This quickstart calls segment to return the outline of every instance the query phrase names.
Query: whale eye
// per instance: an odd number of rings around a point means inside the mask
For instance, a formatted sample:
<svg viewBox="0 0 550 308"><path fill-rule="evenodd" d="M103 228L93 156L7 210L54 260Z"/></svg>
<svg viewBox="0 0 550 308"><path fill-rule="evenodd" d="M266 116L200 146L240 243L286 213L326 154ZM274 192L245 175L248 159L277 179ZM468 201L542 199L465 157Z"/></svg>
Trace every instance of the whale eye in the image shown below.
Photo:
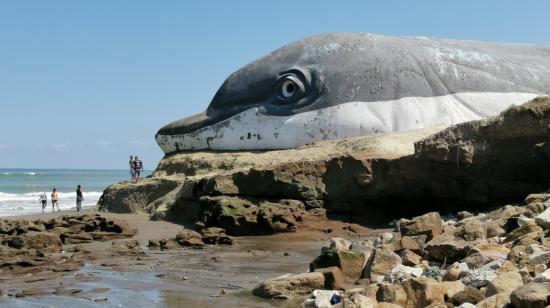
<svg viewBox="0 0 550 308"><path fill-rule="evenodd" d="M276 95L280 103L286 104L297 101L303 97L305 93L305 89L304 84L298 77L292 74L289 74L282 77L279 81L276 91Z"/></svg>
<svg viewBox="0 0 550 308"><path fill-rule="evenodd" d="M287 80L283 82L281 90L281 93L284 98L291 98L295 91L296 86L293 81L289 80Z"/></svg>

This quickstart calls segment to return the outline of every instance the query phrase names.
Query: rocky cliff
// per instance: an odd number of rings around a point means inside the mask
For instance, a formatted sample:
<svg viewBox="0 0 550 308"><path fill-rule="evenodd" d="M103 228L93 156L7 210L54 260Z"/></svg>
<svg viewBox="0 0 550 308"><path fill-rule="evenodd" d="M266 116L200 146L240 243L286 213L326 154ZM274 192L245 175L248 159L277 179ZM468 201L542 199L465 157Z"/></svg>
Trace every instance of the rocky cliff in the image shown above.
<svg viewBox="0 0 550 308"><path fill-rule="evenodd" d="M320 208L326 209L327 216L366 224L387 221L395 217L410 216L436 209L442 212L469 209L479 209L523 199L527 194L546 190L550 185L550 177L546 176L550 161L550 97L540 97L521 106L512 108L491 119L469 122L446 128L437 128L317 143L290 150L259 152L193 152L170 155L163 158L152 176L137 184L126 182L115 184L106 189L98 204L100 209L115 212L147 212L155 219L181 220L206 225L222 226L228 230L238 230L242 226L259 227L266 233L292 229L293 219L299 219L297 212Z"/></svg>

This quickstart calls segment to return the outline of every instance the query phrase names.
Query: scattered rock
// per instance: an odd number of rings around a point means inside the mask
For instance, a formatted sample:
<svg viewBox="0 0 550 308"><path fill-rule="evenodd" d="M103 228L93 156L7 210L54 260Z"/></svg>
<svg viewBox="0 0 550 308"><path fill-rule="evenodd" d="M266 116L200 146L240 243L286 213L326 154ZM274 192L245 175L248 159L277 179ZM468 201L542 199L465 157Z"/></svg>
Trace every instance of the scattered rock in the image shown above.
<svg viewBox="0 0 550 308"><path fill-rule="evenodd" d="M443 279L446 281L455 281L459 279L461 273L464 272L469 272L469 268L466 262L455 262L447 268Z"/></svg>
<svg viewBox="0 0 550 308"><path fill-rule="evenodd" d="M208 228L205 228L201 230L202 239L204 243L208 244L219 245L232 245L233 241L230 237L225 234L225 230L220 228L212 227Z"/></svg>
<svg viewBox="0 0 550 308"><path fill-rule="evenodd" d="M434 260L442 262L446 260L447 262L451 262L458 261L467 256L466 255L469 250L469 246L467 242L458 238L451 234L444 233L436 236L430 241L426 245L426 249L430 257Z"/></svg>
<svg viewBox="0 0 550 308"><path fill-rule="evenodd" d="M253 294L262 298L291 299L308 295L317 289L322 289L324 286L324 275L319 272L312 272L293 275L287 275L267 280L263 282L253 290Z"/></svg>
<svg viewBox="0 0 550 308"><path fill-rule="evenodd" d="M412 278L408 280L403 283L403 287L407 295L406 307L426 307L435 304L445 304L445 289L444 285L434 279L425 277L420 277L418 278Z"/></svg>
<svg viewBox="0 0 550 308"><path fill-rule="evenodd" d="M463 231L463 236L466 241L472 241L480 239L486 239L486 231L484 225L478 218L472 217L463 220L457 224L457 227L462 227Z"/></svg>
<svg viewBox="0 0 550 308"><path fill-rule="evenodd" d="M462 283L468 287L474 288L478 288L485 287L497 276L496 271L498 268L502 267L503 261L499 260L498 261L494 261L484 265L482 267L469 271L465 277L461 279Z"/></svg>
<svg viewBox="0 0 550 308"><path fill-rule="evenodd" d="M204 246L204 243L201 234L198 233L194 231L186 229L182 229L176 236L176 240L181 246L188 247L200 247Z"/></svg>
<svg viewBox="0 0 550 308"><path fill-rule="evenodd" d="M449 300L449 302L456 306L457 306L461 305L465 303L476 304L484 299L485 297L482 291L478 289L474 288L468 288L464 290L459 292L452 296Z"/></svg>
<svg viewBox="0 0 550 308"><path fill-rule="evenodd" d="M315 272L321 272L324 276L324 289L335 290L340 290L344 288L345 282L345 278L340 268L335 266L332 267L315 269Z"/></svg>
<svg viewBox="0 0 550 308"><path fill-rule="evenodd" d="M354 280L361 278L361 277L366 260L364 253L350 250L345 250L325 249L310 265L310 271L315 271L316 269L336 266L340 268L345 277L349 279Z"/></svg>
<svg viewBox="0 0 550 308"><path fill-rule="evenodd" d="M420 277L423 273L423 269L421 268L416 268L403 265L399 264L398 264L390 270L386 275L386 280L392 283L409 279L412 277Z"/></svg>
<svg viewBox="0 0 550 308"><path fill-rule="evenodd" d="M411 220L402 219L399 221L399 225L402 235L406 236L427 235L429 240L433 237L442 233L443 229L443 221L439 213L435 212L432 212L416 217Z"/></svg>
<svg viewBox="0 0 550 308"><path fill-rule="evenodd" d="M399 284L394 284L382 283L378 288L376 294L376 300L379 302L383 302L390 303L402 306L405 306L407 303L407 294L403 286Z"/></svg>
<svg viewBox="0 0 550 308"><path fill-rule="evenodd" d="M406 249L402 251L399 254L402 260L403 265L412 266L419 265L422 260L422 258L418 255L410 250Z"/></svg>
<svg viewBox="0 0 550 308"><path fill-rule="evenodd" d="M539 283L546 282L550 282L550 270L547 270L539 274L535 277L533 281Z"/></svg>
<svg viewBox="0 0 550 308"><path fill-rule="evenodd" d="M402 260L400 256L392 251L387 249L377 249L372 265L371 272L374 275L385 276L389 271L397 265L402 264Z"/></svg>
<svg viewBox="0 0 550 308"><path fill-rule="evenodd" d="M541 227L546 230L550 229L550 208L548 208L536 216L535 220L537 225ZM544 209L544 204L539 203L541 206L534 209L537 211L541 210L539 209ZM530 204L531 208L533 208L535 204Z"/></svg>
<svg viewBox="0 0 550 308"><path fill-rule="evenodd" d="M512 242L521 239L522 237L529 236L533 238L539 237L543 237L544 235L543 229L535 224L536 223L531 222L531 223L526 224L514 230L508 234L503 243Z"/></svg>
<svg viewBox="0 0 550 308"><path fill-rule="evenodd" d="M351 241L346 240L342 238L331 238L330 242L327 246L323 246L321 250L321 254L325 251L332 250L343 251L347 251L349 250L351 245L352 245Z"/></svg>
<svg viewBox="0 0 550 308"><path fill-rule="evenodd" d="M524 284L522 277L519 272L515 271L511 271L507 272L503 272L498 274L496 278L490 281L485 292L485 297L489 297L498 293L511 292L516 289L520 287Z"/></svg>
<svg viewBox="0 0 550 308"><path fill-rule="evenodd" d="M550 294L550 282L543 282L541 283L531 282L515 290L511 293L510 298L512 305L517 308L528 308L545 307L549 304Z"/></svg>
<svg viewBox="0 0 550 308"><path fill-rule="evenodd" d="M314 290L310 296L303 304L304 307L309 308L323 308L327 307L328 308L333 306L333 302L335 304L340 303L340 299L338 291L330 290ZM338 301L336 303L332 300L337 297Z"/></svg>

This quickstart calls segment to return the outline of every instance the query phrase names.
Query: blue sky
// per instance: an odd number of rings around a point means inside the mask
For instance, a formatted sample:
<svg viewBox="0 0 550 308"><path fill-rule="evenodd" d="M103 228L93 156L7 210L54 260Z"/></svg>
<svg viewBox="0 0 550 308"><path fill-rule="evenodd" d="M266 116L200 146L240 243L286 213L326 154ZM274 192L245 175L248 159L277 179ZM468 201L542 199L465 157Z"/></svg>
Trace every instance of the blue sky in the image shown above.
<svg viewBox="0 0 550 308"><path fill-rule="evenodd" d="M0 168L15 167L42 168L98 168L121 169L126 167L128 155L136 153L142 157L147 167L154 168L163 154L154 141L154 133L165 123L203 111L224 79L232 72L249 62L285 44L309 35L330 32L367 32L391 35L416 35L481 40L534 43L550 45L550 1L252 1L53 1L0 1Z"/></svg>

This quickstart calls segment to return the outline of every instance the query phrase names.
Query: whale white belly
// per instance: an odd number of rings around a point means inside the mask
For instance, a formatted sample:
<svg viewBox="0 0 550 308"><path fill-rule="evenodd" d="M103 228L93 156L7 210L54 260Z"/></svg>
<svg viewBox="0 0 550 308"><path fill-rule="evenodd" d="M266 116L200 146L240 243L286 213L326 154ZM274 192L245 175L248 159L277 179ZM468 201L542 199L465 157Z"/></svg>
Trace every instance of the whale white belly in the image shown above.
<svg viewBox="0 0 550 308"><path fill-rule="evenodd" d="M187 134L175 135L157 135L157 141L165 153L187 150L242 150L287 149L322 140L338 139L378 133L409 130L444 125L449 125L494 116L513 105L520 105L540 95L532 93L517 93L472 92L433 97L407 97L390 101L366 102L350 102L312 111L286 116L274 116L261 114L258 108L251 108L222 121Z"/></svg>

